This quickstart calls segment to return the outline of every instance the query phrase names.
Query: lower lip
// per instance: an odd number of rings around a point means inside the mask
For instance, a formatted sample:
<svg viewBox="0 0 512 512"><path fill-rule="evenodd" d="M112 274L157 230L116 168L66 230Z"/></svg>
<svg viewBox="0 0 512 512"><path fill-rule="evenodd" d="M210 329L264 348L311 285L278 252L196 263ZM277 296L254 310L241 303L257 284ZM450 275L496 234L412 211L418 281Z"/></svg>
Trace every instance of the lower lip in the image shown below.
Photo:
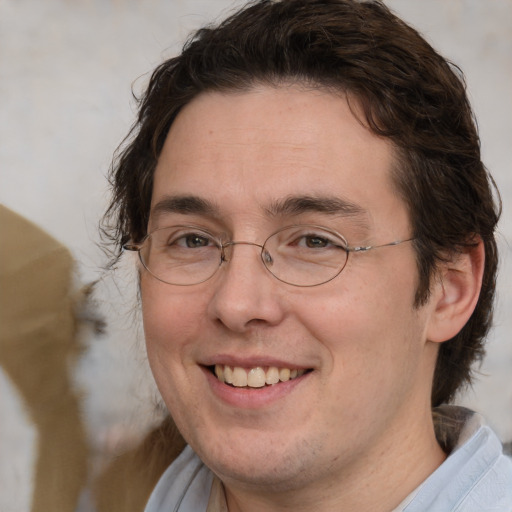
<svg viewBox="0 0 512 512"><path fill-rule="evenodd" d="M234 387L221 382L214 376L208 368L202 367L203 371L206 376L210 388L216 396L224 402L235 407L245 409L255 409L264 407L272 404L291 394L305 381L309 378L311 372L308 372L301 376L285 382L281 382L274 385L266 386L259 388L250 388L246 387L240 388Z"/></svg>

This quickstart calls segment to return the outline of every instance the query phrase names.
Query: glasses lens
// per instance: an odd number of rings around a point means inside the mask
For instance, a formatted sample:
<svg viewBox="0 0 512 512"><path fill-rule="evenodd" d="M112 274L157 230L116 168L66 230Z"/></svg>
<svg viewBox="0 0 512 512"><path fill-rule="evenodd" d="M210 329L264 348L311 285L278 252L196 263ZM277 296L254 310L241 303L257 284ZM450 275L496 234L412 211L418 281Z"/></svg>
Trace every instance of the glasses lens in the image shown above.
<svg viewBox="0 0 512 512"><path fill-rule="evenodd" d="M344 238L335 233L320 227L309 225L303 225L284 228L268 238L262 251L262 260L267 269L278 279L289 284L300 286L315 286L331 280L342 271L347 261L348 255L346 249L348 245Z"/></svg>
<svg viewBox="0 0 512 512"><path fill-rule="evenodd" d="M206 280L213 276L221 262L221 250L214 238L208 233L188 226L174 226L156 230L148 236L140 253L141 260L146 269L156 278L168 284L181 285L188 285L197 284Z"/></svg>

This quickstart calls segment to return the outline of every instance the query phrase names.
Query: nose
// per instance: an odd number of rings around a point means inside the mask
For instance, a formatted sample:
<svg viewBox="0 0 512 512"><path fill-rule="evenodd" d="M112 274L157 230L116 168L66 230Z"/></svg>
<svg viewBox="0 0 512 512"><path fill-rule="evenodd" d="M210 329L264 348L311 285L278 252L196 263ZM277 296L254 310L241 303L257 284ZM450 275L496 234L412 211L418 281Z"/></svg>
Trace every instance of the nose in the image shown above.
<svg viewBox="0 0 512 512"><path fill-rule="evenodd" d="M262 246L251 242L231 242L225 245L226 249L223 255L224 263L214 278L215 291L209 303L209 314L216 322L220 322L231 331L242 333L258 325L276 325L281 322L285 314L282 290L277 289L280 283L265 269L260 257Z"/></svg>

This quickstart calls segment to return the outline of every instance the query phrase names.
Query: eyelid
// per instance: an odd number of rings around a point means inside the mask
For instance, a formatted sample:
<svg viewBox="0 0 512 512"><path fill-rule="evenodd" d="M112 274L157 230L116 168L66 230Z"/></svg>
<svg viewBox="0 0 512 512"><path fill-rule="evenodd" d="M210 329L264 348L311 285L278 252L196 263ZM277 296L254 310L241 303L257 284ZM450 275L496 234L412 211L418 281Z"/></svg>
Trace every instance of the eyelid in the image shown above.
<svg viewBox="0 0 512 512"><path fill-rule="evenodd" d="M173 228L176 228L176 234L173 234L173 240L175 241L186 236L195 234L199 235L203 235L207 237L220 248L233 240L227 233L226 231L215 231L204 226L205 225L191 224L185 224L167 225L156 229L151 232L150 235L154 232Z"/></svg>
<svg viewBox="0 0 512 512"><path fill-rule="evenodd" d="M303 240L309 238L314 238L323 239L330 243L336 243L341 238L334 233L326 231L321 228L316 228L308 226L304 226L304 229L298 226L296 231L289 234L295 239L298 240Z"/></svg>
<svg viewBox="0 0 512 512"><path fill-rule="evenodd" d="M339 245L344 248L350 248L350 245L343 234L332 228L325 226L305 223L303 224L292 224L286 225L276 231L273 231L267 238L265 242L270 238L280 234L283 231L290 229L295 229L293 236L302 237L315 237L324 238L334 245ZM175 228L176 232L172 234L174 241L185 236L195 234L204 235L214 241L217 245L221 246L237 240L229 236L225 231L219 233L207 228L203 225L193 223L169 225L156 228L149 233L148 236L160 231Z"/></svg>
<svg viewBox="0 0 512 512"><path fill-rule="evenodd" d="M150 235L158 231L162 231L168 229L175 228L177 233L182 231L185 235L186 234L202 233L217 240L220 236L213 231L205 227L200 225L192 224L186 223L188 224L168 224L154 229L148 234Z"/></svg>

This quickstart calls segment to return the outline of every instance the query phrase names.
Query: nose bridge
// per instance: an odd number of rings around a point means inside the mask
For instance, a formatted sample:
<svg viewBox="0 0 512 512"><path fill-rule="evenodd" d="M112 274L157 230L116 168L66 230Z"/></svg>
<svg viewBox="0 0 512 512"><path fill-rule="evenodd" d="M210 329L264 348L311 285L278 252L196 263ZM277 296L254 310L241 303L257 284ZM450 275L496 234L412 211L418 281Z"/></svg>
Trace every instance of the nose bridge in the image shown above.
<svg viewBox="0 0 512 512"><path fill-rule="evenodd" d="M225 251L226 247L231 249L236 245L248 245L257 247L262 250L264 246L260 244L254 242L244 241L237 241L233 240L222 244L221 247L222 252L221 257L222 257L222 261L229 262L232 256L232 250L230 251L229 258L227 256L227 251Z"/></svg>
<svg viewBox="0 0 512 512"><path fill-rule="evenodd" d="M264 246L255 242L248 242L244 240L232 240L221 245L221 258L223 262L229 263L233 257L233 249L235 245L251 245L261 250L258 251L258 255L261 255L261 251L263 250Z"/></svg>
<svg viewBox="0 0 512 512"><path fill-rule="evenodd" d="M223 271L224 275L223 279L231 282L233 280L248 283L254 281L252 287L261 280L261 273L268 273L265 263L262 260L261 255L264 245L253 242L240 240L234 240L222 244L221 249L221 259L224 264L220 267L225 267ZM234 250L235 246L249 246L254 247L254 252L249 249L247 253L241 253L234 256Z"/></svg>
<svg viewBox="0 0 512 512"><path fill-rule="evenodd" d="M229 263L220 274L213 297L209 303L209 311L214 317L231 330L241 332L245 331L249 326L264 323L271 325L277 324L282 317L283 311L274 288L275 284L273 276L263 276L269 272L262 263L260 256L263 245L254 242L240 241L230 241L222 245L222 249L231 252L234 246L241 245L252 246L259 249L257 253L239 254L234 259L231 253L222 259ZM256 255L259 262L252 260Z"/></svg>

